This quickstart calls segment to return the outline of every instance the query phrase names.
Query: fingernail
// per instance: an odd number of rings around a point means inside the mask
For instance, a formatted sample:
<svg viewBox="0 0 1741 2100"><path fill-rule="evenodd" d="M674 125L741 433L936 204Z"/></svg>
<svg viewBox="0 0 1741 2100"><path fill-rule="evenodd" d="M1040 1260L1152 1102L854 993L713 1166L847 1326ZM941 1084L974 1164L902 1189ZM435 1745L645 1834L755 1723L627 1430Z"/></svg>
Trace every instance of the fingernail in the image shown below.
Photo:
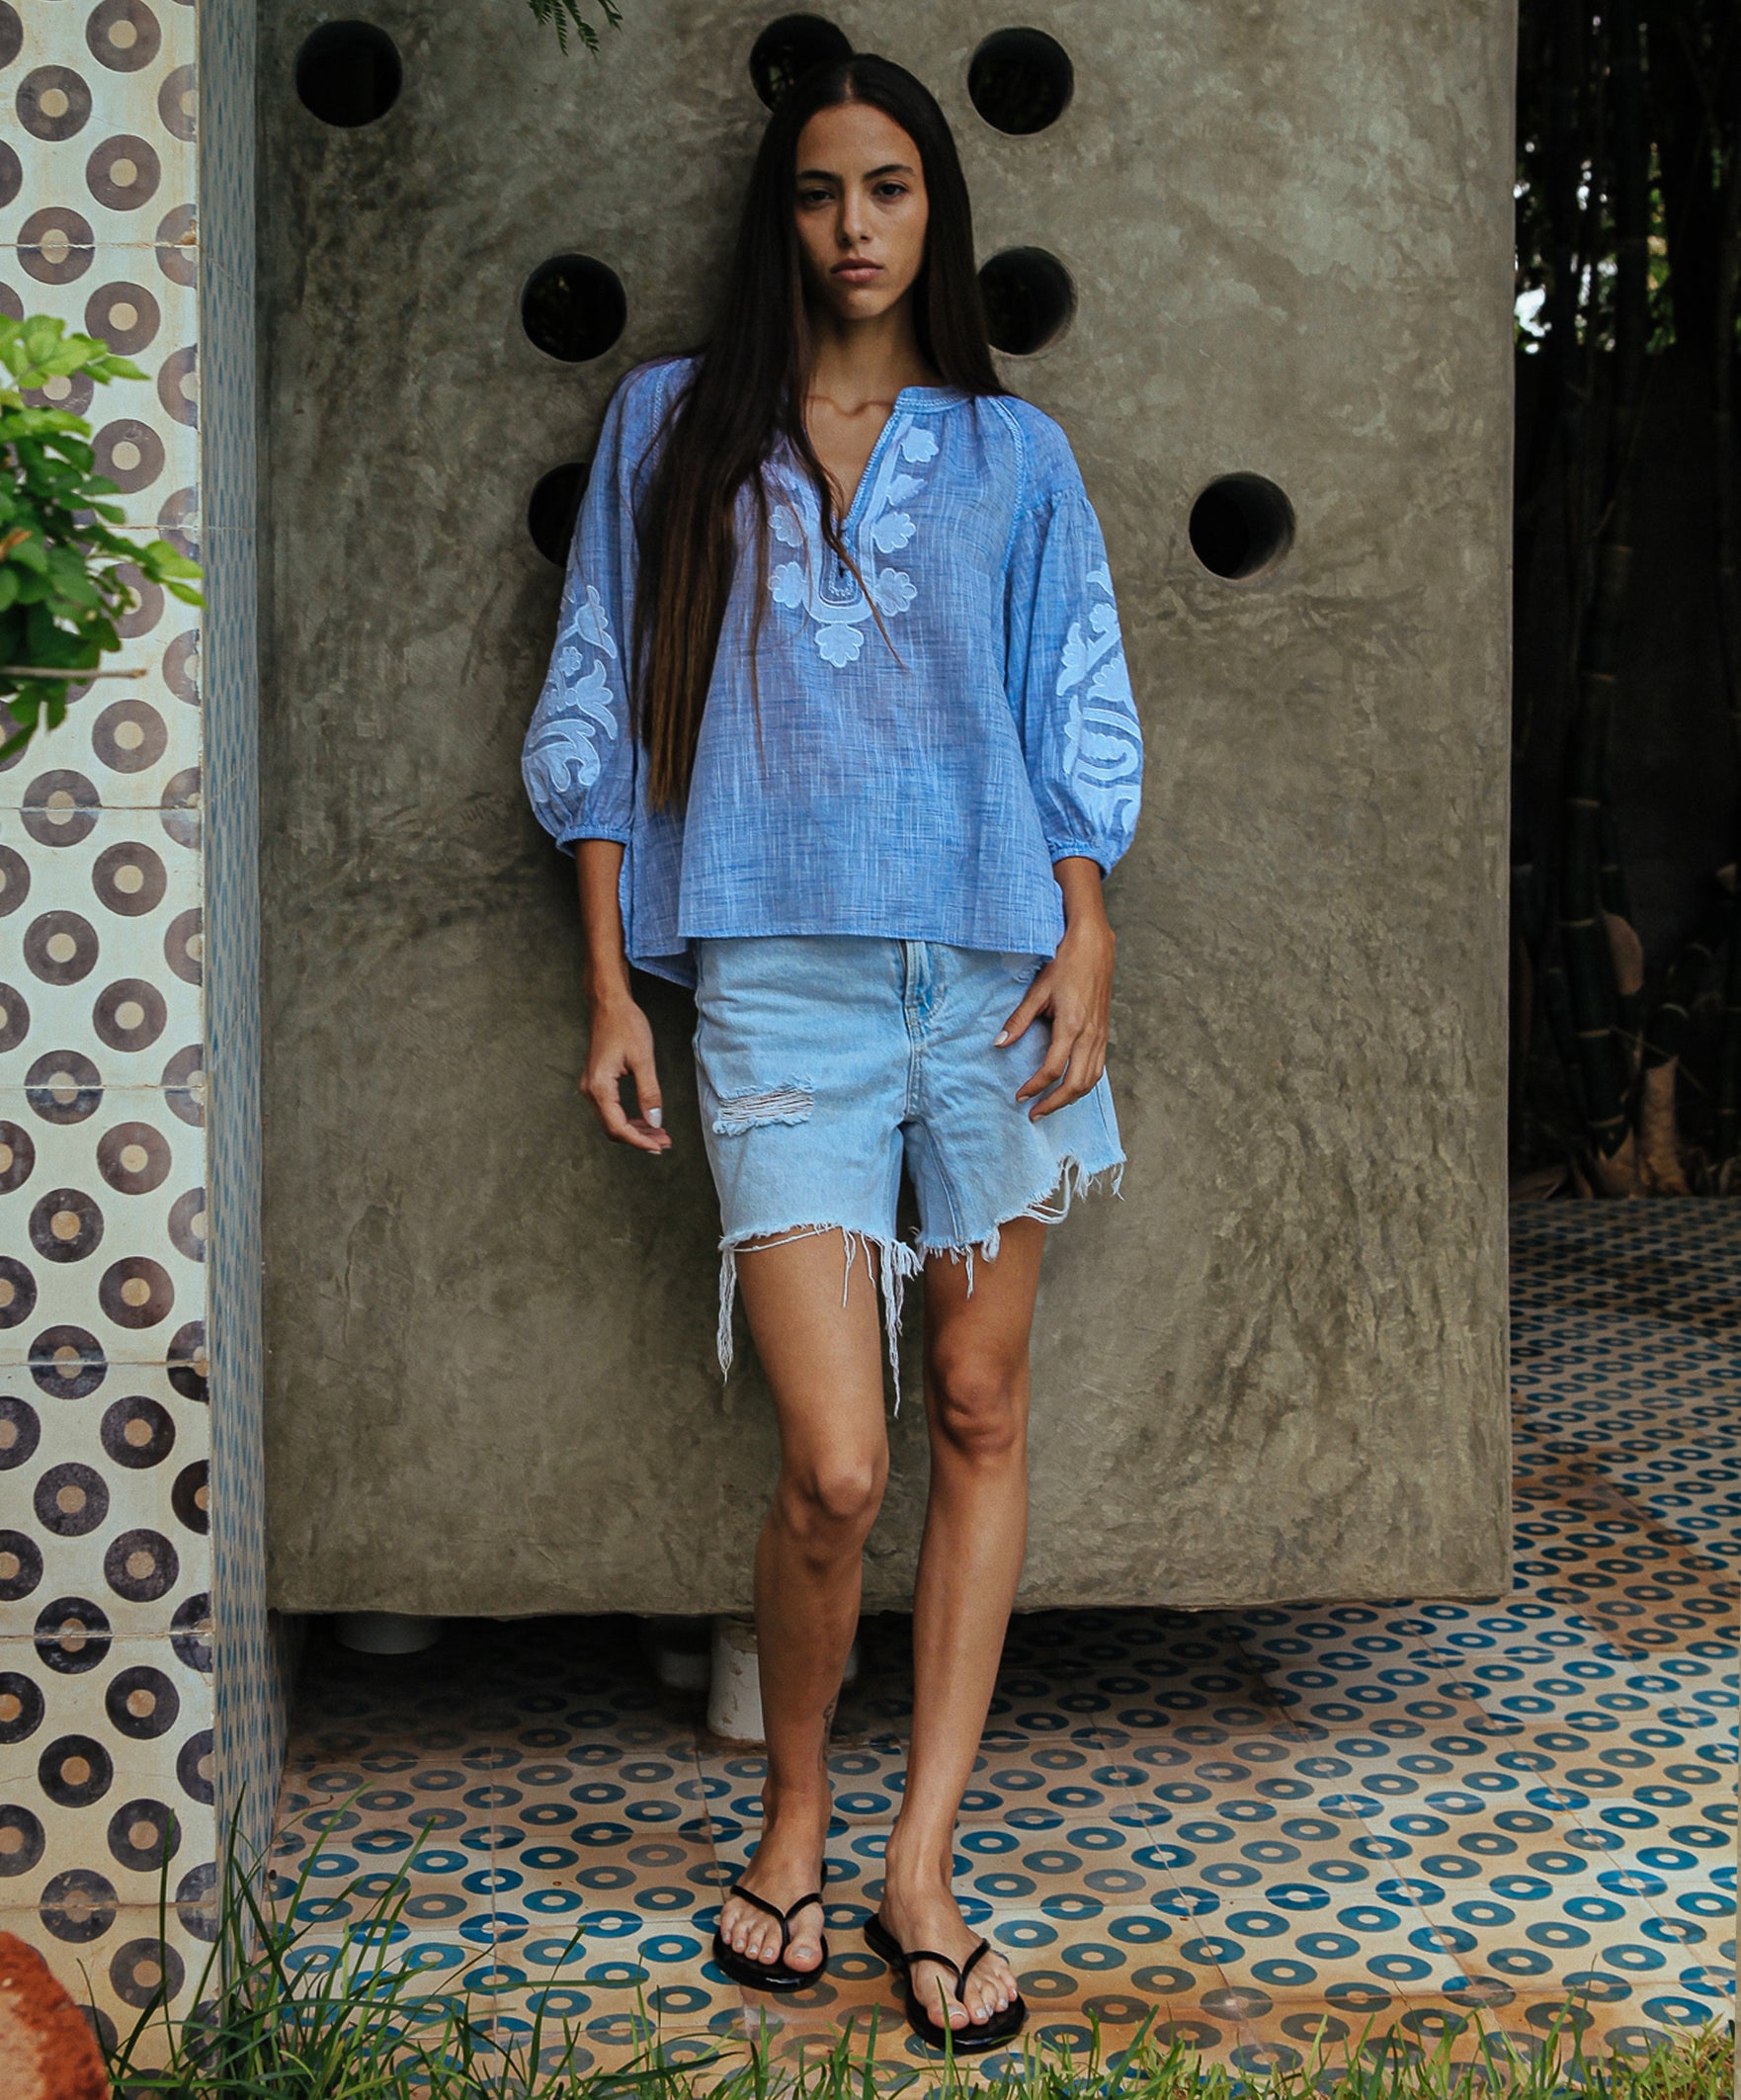
<svg viewBox="0 0 1741 2100"><path fill-rule="evenodd" d="M662 1109L656 1105L647 1109L645 1113L645 1119L652 1128L657 1130L662 1128Z"/></svg>
<svg viewBox="0 0 1741 2100"><path fill-rule="evenodd" d="M1001 1047L1009 1040L1009 1031L1006 1029L997 1036L994 1043L994 1047Z"/></svg>

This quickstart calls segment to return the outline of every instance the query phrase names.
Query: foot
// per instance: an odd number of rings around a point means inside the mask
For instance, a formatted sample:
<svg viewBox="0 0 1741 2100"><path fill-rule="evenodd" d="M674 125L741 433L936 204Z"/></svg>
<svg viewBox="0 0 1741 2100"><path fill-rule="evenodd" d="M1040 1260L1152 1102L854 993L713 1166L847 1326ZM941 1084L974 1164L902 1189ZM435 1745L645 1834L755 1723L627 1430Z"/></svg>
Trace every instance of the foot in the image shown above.
<svg viewBox="0 0 1741 2100"><path fill-rule="evenodd" d="M962 1965L983 1936L968 1926L947 1883L899 1884L889 1875L878 1913L884 1926L902 1948L930 1948ZM911 1964L911 1983L920 2006L931 2018L955 2030L984 2022L1013 2003L1019 1991L1013 1970L994 1946L980 1958L962 1987L964 1998L957 1996L955 1974L934 1962Z"/></svg>
<svg viewBox="0 0 1741 2100"><path fill-rule="evenodd" d="M768 1827L746 1871L738 1878L744 1886L784 1910L803 1894L818 1890L822 1877L822 1841L814 1826L802 1830L783 1820ZM774 1917L739 1896L727 1894L722 1905L719 1929L724 1944L748 1961L772 1966L780 1959L781 1925ZM795 1972L818 1969L822 1959L823 1907L819 1901L804 1905L791 1916L785 1963Z"/></svg>

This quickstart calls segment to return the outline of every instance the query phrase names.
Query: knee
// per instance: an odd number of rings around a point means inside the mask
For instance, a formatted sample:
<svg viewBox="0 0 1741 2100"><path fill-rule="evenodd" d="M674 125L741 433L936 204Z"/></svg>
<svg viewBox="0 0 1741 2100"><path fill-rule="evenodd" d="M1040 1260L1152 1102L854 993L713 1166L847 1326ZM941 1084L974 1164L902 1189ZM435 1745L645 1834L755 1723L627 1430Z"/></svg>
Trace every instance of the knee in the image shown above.
<svg viewBox="0 0 1741 2100"><path fill-rule="evenodd" d="M996 1462L1020 1450L1025 1437L1028 1385L1026 1361L1008 1361L986 1351L963 1356L942 1351L933 1354L928 1364L928 1396L933 1434L964 1458L979 1462Z"/></svg>
<svg viewBox="0 0 1741 2100"><path fill-rule="evenodd" d="M825 1551L859 1547L871 1528L880 1505L886 1473L884 1461L868 1455L834 1457L786 1470L782 1483L782 1497L791 1529L810 1547Z"/></svg>

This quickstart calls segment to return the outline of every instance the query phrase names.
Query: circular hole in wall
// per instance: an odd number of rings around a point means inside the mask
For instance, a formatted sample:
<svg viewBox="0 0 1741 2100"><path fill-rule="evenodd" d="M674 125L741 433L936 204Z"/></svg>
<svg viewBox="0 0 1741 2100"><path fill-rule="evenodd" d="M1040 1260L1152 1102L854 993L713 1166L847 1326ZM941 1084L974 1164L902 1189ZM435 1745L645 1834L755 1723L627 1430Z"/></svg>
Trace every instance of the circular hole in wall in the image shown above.
<svg viewBox="0 0 1741 2100"><path fill-rule="evenodd" d="M1199 560L1215 575L1236 580L1254 576L1280 562L1292 544L1295 520L1287 498L1276 483L1257 473L1238 472L1214 478L1198 496L1189 515L1189 538Z"/></svg>
<svg viewBox="0 0 1741 2100"><path fill-rule="evenodd" d="M528 529L539 552L556 565L564 566L590 470L590 462L574 462L555 466L539 478L528 503Z"/></svg>
<svg viewBox="0 0 1741 2100"><path fill-rule="evenodd" d="M1015 355L1032 355L1054 344L1066 330L1075 310L1075 290L1064 266L1044 249L1026 247L1007 250L989 259L980 269L979 282L990 341L996 349Z"/></svg>
<svg viewBox="0 0 1741 2100"><path fill-rule="evenodd" d="M609 266L585 255L569 254L553 257L539 267L527 282L521 303L523 324L530 340L544 353L565 362L578 362L600 357L617 342L626 322L626 300L622 282Z"/></svg>
<svg viewBox="0 0 1741 2100"><path fill-rule="evenodd" d="M296 92L303 105L319 120L334 126L354 127L373 122L391 108L401 90L402 70L397 48L386 32L369 22L349 21L323 24L308 36L298 51L295 69Z"/></svg>
<svg viewBox="0 0 1741 2100"><path fill-rule="evenodd" d="M1020 135L1033 134L1054 124L1068 105L1074 86L1073 64L1058 41L1039 30L1017 28L996 32L981 42L970 61L967 79L969 97L980 116L999 131Z"/></svg>
<svg viewBox="0 0 1741 2100"><path fill-rule="evenodd" d="M761 33L750 51L749 69L757 94L766 107L773 109L803 74L817 65L836 62L852 55L852 45L843 31L825 19L808 13L781 17Z"/></svg>

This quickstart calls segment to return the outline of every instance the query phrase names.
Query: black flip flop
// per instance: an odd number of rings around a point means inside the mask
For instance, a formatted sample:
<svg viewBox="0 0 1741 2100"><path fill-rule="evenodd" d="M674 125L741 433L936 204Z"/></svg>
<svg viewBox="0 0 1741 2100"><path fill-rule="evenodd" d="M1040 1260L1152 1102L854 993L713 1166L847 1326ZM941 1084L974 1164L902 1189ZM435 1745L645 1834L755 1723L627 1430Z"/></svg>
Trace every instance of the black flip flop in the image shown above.
<svg viewBox="0 0 1741 2100"><path fill-rule="evenodd" d="M962 1964L928 1949L903 1950L874 1914L866 1922L865 1933L868 1944L900 1974L904 1987L907 2018L914 2032L933 2049L960 2054L982 2053L1012 2039L1023 2027L1028 2010L1019 1990L1010 2006L983 2021L966 2023L958 2029L947 2028L930 2015L920 2003L911 1979L912 1965L932 1961L954 1974L956 1997L973 1966L991 1949L983 1937Z"/></svg>
<svg viewBox="0 0 1741 2100"><path fill-rule="evenodd" d="M786 1965L785 1957L791 1935L790 1918L807 1904L823 1904L821 1890L802 1895L785 1909L735 1881L727 1890L756 1905L781 1923L782 1933L779 1955L773 1963L758 1962L737 1953L725 1941L716 1926L712 1942L712 1959L728 1976L747 1987L774 1992L801 1990L820 1979L830 1958L826 1934L820 1936L821 1959L813 1969L798 1971Z"/></svg>

